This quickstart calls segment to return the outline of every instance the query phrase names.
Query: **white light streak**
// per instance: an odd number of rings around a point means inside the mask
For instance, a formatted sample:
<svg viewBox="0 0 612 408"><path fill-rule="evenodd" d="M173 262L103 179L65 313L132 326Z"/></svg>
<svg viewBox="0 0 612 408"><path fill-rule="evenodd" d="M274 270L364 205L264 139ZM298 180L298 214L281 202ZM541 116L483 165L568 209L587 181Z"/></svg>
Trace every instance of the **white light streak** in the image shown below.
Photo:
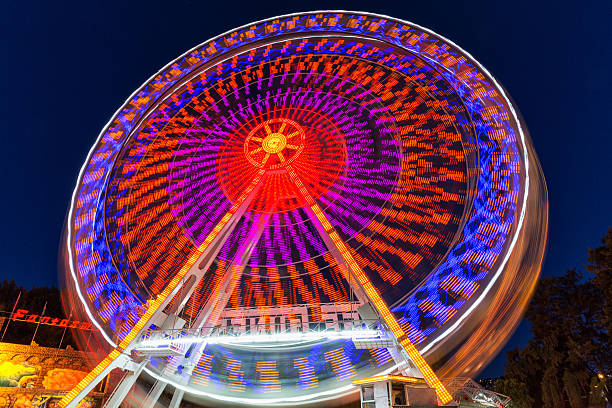
<svg viewBox="0 0 612 408"><path fill-rule="evenodd" d="M202 336L187 335L177 338L163 337L146 339L140 342L137 348L191 344L205 343L210 344L259 344L280 343L294 341L320 340L349 339L358 339L362 340L371 339L386 339L385 333L378 330L350 330L348 331L330 331L292 332L250 335L250 334L233 336L231 335L206 337Z"/></svg>

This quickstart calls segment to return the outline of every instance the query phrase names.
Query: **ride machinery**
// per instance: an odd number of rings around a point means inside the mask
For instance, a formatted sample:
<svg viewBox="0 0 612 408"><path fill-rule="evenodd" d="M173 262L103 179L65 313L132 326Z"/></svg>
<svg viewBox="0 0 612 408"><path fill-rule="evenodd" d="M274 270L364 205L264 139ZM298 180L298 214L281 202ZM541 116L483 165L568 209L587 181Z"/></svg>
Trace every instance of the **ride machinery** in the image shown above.
<svg viewBox="0 0 612 408"><path fill-rule="evenodd" d="M443 405L452 399L442 379L476 374L498 351L519 320L539 274L546 239L547 199L541 171L522 120L505 90L477 61L450 41L412 23L367 13L323 11L281 16L243 26L201 44L163 68L130 97L104 128L81 170L67 219L64 248L70 298L97 328L109 354L60 402L63 407L73 407L110 371L119 367L126 372L106 406L118 407L140 375L154 382L141 405L153 405L165 391L173 395L170 405L176 408L184 397L203 404L287 406L356 397L355 379L397 372L425 379Z"/></svg>

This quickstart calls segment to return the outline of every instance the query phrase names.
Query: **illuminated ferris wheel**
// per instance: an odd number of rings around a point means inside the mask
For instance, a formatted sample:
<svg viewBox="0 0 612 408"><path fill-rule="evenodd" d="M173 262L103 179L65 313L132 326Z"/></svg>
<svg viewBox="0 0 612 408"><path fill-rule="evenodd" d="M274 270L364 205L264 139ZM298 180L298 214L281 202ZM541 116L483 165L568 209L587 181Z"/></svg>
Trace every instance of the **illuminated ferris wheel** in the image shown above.
<svg viewBox="0 0 612 408"><path fill-rule="evenodd" d="M539 273L547 230L547 199L541 171L525 128L505 91L477 61L450 41L412 23L365 13L327 11L283 16L243 26L199 45L162 69L129 98L102 131L80 173L67 220L65 249L71 299L82 306L111 352L61 403L72 407L114 367L134 373L124 377L107 406L118 406L140 374L156 381L146 398L152 405L164 390L173 392L172 408L185 398L198 402L278 406L307 404L354 395L353 380L394 371L425 379L444 404L451 398L441 378L475 374L495 355L519 320Z"/></svg>

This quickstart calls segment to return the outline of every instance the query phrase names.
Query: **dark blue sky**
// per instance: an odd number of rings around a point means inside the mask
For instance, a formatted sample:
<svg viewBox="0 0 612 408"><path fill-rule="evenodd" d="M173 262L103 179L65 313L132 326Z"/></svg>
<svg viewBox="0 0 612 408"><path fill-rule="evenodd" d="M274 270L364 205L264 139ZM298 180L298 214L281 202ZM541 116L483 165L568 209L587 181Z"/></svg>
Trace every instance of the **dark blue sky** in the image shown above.
<svg viewBox="0 0 612 408"><path fill-rule="evenodd" d="M515 0L509 2L485 1L312 1L299 3L286 1L155 1L137 2L77 2L21 1L5 2L0 13L0 78L1 152L0 172L3 188L0 210L3 215L3 232L0 236L0 279L13 279L27 287L57 284L57 258L59 237L76 176L91 145L109 118L130 94L162 66L189 49L215 35L256 20L284 13L322 9L343 9L375 12L415 22L453 40L487 67L510 92L527 122L548 183L550 203L549 249L542 274L555 275L586 262L586 247L595 247L612 221L612 92L610 68L612 64L611 1L586 2ZM505 358L503 352L482 375L502 375ZM529 337L528 329L521 326L506 348L525 344Z"/></svg>

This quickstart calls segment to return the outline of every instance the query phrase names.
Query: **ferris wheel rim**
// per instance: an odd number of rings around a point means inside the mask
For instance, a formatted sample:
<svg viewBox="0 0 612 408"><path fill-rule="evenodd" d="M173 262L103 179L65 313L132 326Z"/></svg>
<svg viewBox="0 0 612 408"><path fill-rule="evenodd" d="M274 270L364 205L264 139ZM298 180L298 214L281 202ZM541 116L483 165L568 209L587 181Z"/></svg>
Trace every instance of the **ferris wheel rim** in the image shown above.
<svg viewBox="0 0 612 408"><path fill-rule="evenodd" d="M112 346L116 346L115 342L111 339L90 310L81 290L73 262L72 245L72 222L74 214L74 207L85 169L98 145L115 118L146 85L160 73L171 67L174 62L194 51L203 47L216 39L221 38L230 33L257 24L261 24L278 18L330 12L337 13L349 13L381 18L406 24L428 33L440 40L453 46L463 55L469 58L478 69L486 74L495 87L500 93L512 115L520 136L522 153L522 163L525 167L524 171L525 175L521 208L517 225L513 233L510 245L501 263L483 291L479 295L475 302L471 303L468 311L464 313L445 330L442 336L437 337L423 347L421 352L425 353L451 333L469 316L486 296L499 278L513 250L523 226L530 184L529 175L529 157L522 123L518 116L513 103L506 94L504 89L488 71L485 67L462 48L446 38L417 24L407 21L379 14L338 10L323 10L318 11L299 13L293 13L256 21L226 32L201 43L173 60L148 79L142 86L135 90L121 107L112 115L110 120L104 127L89 152L86 160L79 172L76 186L73 192L69 212L68 232L66 242L69 254L70 271L78 296L85 308L88 316L106 340ZM265 402L265 399L257 399L258 403Z"/></svg>

